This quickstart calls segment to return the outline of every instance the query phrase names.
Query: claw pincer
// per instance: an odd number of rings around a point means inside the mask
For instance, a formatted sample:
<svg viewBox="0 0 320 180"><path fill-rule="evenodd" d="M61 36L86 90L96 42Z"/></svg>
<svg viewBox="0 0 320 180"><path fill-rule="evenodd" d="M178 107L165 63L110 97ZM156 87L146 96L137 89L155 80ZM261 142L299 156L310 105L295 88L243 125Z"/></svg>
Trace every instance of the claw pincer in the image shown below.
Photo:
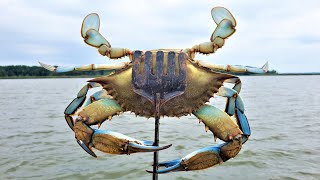
<svg viewBox="0 0 320 180"><path fill-rule="evenodd" d="M159 146L153 146L148 143L130 137L119 133L108 130L93 129L88 126L82 121L76 121L74 128L75 130L75 136L80 146L88 153L94 157L97 157L93 151L92 152L92 147L105 153L112 154L129 154L141 152L153 152L169 148L172 144L161 147Z"/></svg>

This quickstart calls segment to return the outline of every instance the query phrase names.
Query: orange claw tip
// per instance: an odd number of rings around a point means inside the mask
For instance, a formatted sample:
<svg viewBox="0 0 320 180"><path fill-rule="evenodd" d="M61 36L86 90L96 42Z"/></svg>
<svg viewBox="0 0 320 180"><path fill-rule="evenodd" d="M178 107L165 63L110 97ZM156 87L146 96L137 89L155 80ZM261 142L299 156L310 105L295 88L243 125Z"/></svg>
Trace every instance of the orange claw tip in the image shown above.
<svg viewBox="0 0 320 180"><path fill-rule="evenodd" d="M208 126L205 126L205 130L206 132L210 129L209 128Z"/></svg>

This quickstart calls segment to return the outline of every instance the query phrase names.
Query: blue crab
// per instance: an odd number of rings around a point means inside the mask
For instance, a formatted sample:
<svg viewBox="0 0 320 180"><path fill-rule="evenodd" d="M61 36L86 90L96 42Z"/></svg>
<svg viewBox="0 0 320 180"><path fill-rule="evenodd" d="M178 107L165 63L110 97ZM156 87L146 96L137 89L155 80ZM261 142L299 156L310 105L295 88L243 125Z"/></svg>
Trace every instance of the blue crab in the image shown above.
<svg viewBox="0 0 320 180"><path fill-rule="evenodd" d="M249 70L242 66L223 66L211 64L195 59L195 53L209 54L213 53L224 45L226 39L235 32L236 20L228 10L222 7L214 7L211 12L213 19L217 26L212 35L209 42L201 43L190 48L180 49L160 49L145 51L134 51L124 48L113 48L107 40L99 33L100 21L99 16L94 13L85 17L81 29L81 34L86 44L98 48L99 53L112 59L116 59L129 56L130 62L115 65L105 64L99 65L93 64L74 67L53 66L41 63L43 67L51 71L58 72L104 70L115 70L112 74L90 80L78 93L76 98L71 102L64 112L67 123L75 133L75 137L80 146L91 155L96 157L92 148L111 154L129 154L141 152L153 152L165 149L172 145L158 146L149 141L138 140L119 133L108 130L93 129L92 125L100 125L107 119L111 120L113 116L118 115L123 112L130 111L137 115L149 118L155 116L155 109L152 99L139 83L149 81L155 83L157 88L149 90L153 92L163 88L175 88L175 92L167 95L158 107L160 116L178 117L193 114L205 125L205 131L211 130L215 138L221 139L224 143L203 148L195 151L182 158L165 162L159 163L160 168L156 173L165 173L173 171L188 171L205 169L226 161L236 156L251 134L249 124L244 112L244 103L239 95L241 88L241 80L237 77L226 72L244 72ZM215 95L228 98L224 111L206 103ZM87 98L88 90L97 87L103 88ZM164 84L169 77L181 79L172 84ZM224 87L224 83L233 83L233 88ZM234 116L235 122L231 117Z"/></svg>

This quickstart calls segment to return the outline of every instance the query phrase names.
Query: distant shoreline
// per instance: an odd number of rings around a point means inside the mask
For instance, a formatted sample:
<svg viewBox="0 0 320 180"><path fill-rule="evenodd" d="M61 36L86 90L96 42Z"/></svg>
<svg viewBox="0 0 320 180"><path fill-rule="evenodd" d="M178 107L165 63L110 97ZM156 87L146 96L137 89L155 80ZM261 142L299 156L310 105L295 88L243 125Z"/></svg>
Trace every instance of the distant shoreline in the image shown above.
<svg viewBox="0 0 320 180"><path fill-rule="evenodd" d="M81 75L79 76L13 76L1 77L0 75L0 79L43 79L66 78L93 78L103 76L105 75L89 76L85 75ZM320 73L280 73L278 74L244 74L234 74L237 76L307 76L320 75Z"/></svg>
<svg viewBox="0 0 320 180"><path fill-rule="evenodd" d="M107 75L113 72L114 71L107 70L91 71L74 71L62 73L57 73L49 71L39 66L14 65L9 65L11 66L0 66L0 79L40 79L47 78L45 79L52 78L91 78L103 76ZM300 73L278 73L274 70L272 70L265 74L253 74L248 72L242 73L237 73L218 71L216 72L224 73L228 73L237 76L289 76L312 75L320 75L320 72Z"/></svg>
<svg viewBox="0 0 320 180"><path fill-rule="evenodd" d="M67 78L91 78L100 77L98 76L9 76L5 77L0 77L0 79L52 79ZM103 76L102 74L101 76Z"/></svg>

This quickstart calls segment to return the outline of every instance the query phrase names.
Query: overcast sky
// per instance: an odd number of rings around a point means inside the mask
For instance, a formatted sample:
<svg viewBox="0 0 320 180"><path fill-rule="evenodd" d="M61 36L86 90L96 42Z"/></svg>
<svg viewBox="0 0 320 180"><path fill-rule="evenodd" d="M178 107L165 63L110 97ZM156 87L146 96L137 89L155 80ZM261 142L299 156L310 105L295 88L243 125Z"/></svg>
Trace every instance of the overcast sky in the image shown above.
<svg viewBox="0 0 320 180"><path fill-rule="evenodd" d="M219 64L236 64L256 66L261 67L268 60L271 68L283 72L320 72L320 0L262 0L258 1L252 0L136 0L108 0L102 1L58 0L52 1L26 0L0 0L0 65L36 65L39 60L52 65L82 65L94 63L99 64L112 62L105 57L100 56L95 48L90 47L84 43L80 33L80 29L83 18L88 14L94 12L100 14L101 24L100 31L109 41L113 47L124 47L132 49L179 48L186 48L202 42L209 41L211 35L216 26L211 17L210 11L213 6L223 6L230 10L237 20L237 32L227 40L224 47L214 54L209 56L197 56L196 58Z"/></svg>

